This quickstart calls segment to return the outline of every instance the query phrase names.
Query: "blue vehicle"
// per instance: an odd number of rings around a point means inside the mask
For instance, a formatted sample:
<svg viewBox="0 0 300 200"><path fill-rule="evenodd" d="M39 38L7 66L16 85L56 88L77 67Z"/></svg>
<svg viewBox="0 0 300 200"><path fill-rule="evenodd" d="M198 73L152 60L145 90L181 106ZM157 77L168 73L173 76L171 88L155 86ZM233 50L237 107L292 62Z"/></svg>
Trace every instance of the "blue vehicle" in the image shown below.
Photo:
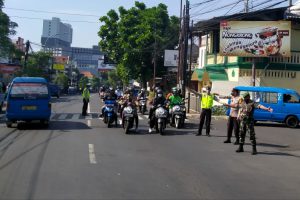
<svg viewBox="0 0 300 200"><path fill-rule="evenodd" d="M31 77L18 77L12 80L11 87L9 87L6 99L6 124L8 128L12 127L12 124L19 121L23 121L30 122L35 120L39 120L42 125L48 126L51 114L51 106L50 99L51 99L47 81L43 78Z"/></svg>
<svg viewBox="0 0 300 200"><path fill-rule="evenodd" d="M105 101L104 114L104 123L106 123L108 128L110 128L111 124L113 124L113 122L115 122L115 126L117 126L117 115L115 111L116 103L116 101L114 100L107 100Z"/></svg>
<svg viewBox="0 0 300 200"><path fill-rule="evenodd" d="M270 112L259 109L255 109L254 116L255 121L269 121L276 122L285 123L288 127L295 128L299 125L300 115L300 96L295 90L289 89L270 87L255 87L243 86L239 86L234 88L238 90L243 94L245 92L249 92L253 100L258 103L267 107L271 107L273 110L273 112Z"/></svg>

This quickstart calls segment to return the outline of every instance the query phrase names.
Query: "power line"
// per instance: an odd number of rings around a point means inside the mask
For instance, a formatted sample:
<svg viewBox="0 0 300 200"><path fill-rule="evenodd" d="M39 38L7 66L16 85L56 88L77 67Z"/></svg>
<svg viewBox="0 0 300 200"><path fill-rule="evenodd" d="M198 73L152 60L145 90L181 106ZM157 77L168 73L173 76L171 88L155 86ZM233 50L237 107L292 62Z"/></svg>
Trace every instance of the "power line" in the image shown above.
<svg viewBox="0 0 300 200"><path fill-rule="evenodd" d="M28 12L43 13L59 14L66 15L82 16L87 17L98 17L98 18L101 16L87 14L71 13L59 12L55 12L42 10L38 10L26 9L18 8L4 7L5 9L14 10L24 11Z"/></svg>
<svg viewBox="0 0 300 200"><path fill-rule="evenodd" d="M217 0L206 0L206 1L194 4L192 4L190 9L193 9L207 3L212 2Z"/></svg>
<svg viewBox="0 0 300 200"><path fill-rule="evenodd" d="M8 16L11 18L19 18L23 19L38 20L45 20L42 18L29 17L19 16ZM60 20L66 22L82 23L99 23L101 22L86 21L80 21L66 20Z"/></svg>

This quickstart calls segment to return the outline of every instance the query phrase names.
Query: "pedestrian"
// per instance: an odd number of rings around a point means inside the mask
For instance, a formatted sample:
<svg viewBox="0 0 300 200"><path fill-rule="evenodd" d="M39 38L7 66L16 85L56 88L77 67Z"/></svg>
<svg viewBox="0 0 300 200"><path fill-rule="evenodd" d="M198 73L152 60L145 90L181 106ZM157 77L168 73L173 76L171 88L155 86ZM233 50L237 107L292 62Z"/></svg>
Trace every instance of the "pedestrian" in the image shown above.
<svg viewBox="0 0 300 200"><path fill-rule="evenodd" d="M85 86L82 93L83 100L82 115L85 116L87 115L87 109L90 97L90 93L88 88Z"/></svg>
<svg viewBox="0 0 300 200"><path fill-rule="evenodd" d="M256 140L254 126L254 116L253 118L255 108L258 109L267 110L265 111L273 112L273 109L269 107L269 108L266 107L260 104L255 102L250 99L250 95L248 92L243 95L243 101L240 103L239 108L239 112L238 119L240 123L239 140L240 138L239 144L239 148L235 151L238 152L244 152L243 145L244 147L246 133L249 132L250 136L250 140L252 145L252 155L256 155L257 153L256 144Z"/></svg>
<svg viewBox="0 0 300 200"><path fill-rule="evenodd" d="M206 135L209 136L210 136L210 129L212 112L213 102L214 100L219 101L215 94L211 94L211 87L207 86L202 89L202 93L200 94L201 98L201 107L200 122L198 132L196 135L197 136L201 136L204 123L204 120L206 123Z"/></svg>
<svg viewBox="0 0 300 200"><path fill-rule="evenodd" d="M223 142L226 143L231 143L232 132L234 131L235 136L236 140L235 139L234 145L238 145L239 143L239 123L237 117L238 117L239 105L241 98L239 95L239 91L236 89L232 89L230 103L223 105L230 107L230 111L227 124L227 139Z"/></svg>

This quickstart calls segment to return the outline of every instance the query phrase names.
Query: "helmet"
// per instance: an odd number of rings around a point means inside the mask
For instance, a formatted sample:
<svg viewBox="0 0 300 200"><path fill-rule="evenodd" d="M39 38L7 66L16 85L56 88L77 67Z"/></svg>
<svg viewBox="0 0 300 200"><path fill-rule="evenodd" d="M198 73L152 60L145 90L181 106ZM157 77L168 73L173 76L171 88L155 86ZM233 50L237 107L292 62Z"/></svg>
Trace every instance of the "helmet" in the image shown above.
<svg viewBox="0 0 300 200"><path fill-rule="evenodd" d="M178 89L175 87L172 88L172 93L174 94L178 94Z"/></svg>
<svg viewBox="0 0 300 200"><path fill-rule="evenodd" d="M144 92L146 90L143 88L142 87L141 92Z"/></svg>
<svg viewBox="0 0 300 200"><path fill-rule="evenodd" d="M155 87L154 91L155 89L156 93L160 88L159 87Z"/></svg>

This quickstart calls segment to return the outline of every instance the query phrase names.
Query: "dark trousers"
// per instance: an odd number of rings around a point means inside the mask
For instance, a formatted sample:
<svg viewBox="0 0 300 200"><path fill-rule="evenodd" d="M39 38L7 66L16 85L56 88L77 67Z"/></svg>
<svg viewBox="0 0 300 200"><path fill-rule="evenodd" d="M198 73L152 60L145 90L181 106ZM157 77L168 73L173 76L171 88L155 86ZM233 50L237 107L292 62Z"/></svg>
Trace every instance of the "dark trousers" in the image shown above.
<svg viewBox="0 0 300 200"><path fill-rule="evenodd" d="M87 115L88 102L90 102L88 100L84 99L83 100L83 104L82 111L82 115Z"/></svg>
<svg viewBox="0 0 300 200"><path fill-rule="evenodd" d="M237 141L239 140L239 123L237 119L237 117L233 117L229 116L227 124L227 140L231 140L233 130L234 132L234 134Z"/></svg>
<svg viewBox="0 0 300 200"><path fill-rule="evenodd" d="M209 135L210 133L210 128L211 120L212 110L210 109L202 109L200 116L200 122L198 132L200 134L202 134L203 124L204 126L204 121L206 121L206 134Z"/></svg>

